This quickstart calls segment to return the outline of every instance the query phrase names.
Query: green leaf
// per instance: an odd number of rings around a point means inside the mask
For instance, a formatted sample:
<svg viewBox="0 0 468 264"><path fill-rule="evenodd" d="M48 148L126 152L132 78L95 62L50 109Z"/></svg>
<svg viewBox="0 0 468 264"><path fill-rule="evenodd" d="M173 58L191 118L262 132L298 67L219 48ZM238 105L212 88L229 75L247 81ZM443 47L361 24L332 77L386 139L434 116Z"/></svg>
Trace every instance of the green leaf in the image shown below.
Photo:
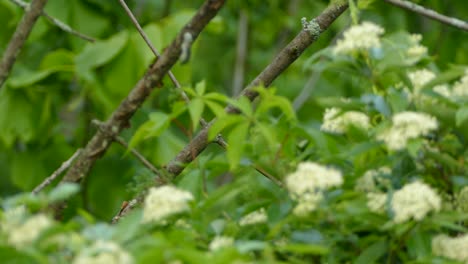
<svg viewBox="0 0 468 264"><path fill-rule="evenodd" d="M104 65L115 57L120 53L127 43L128 39L128 35L126 31L123 31L104 41L98 41L94 43L88 43L82 52L78 54L75 60L76 66L76 71L78 75L81 75L81 77L87 77L85 73L97 67Z"/></svg>
<svg viewBox="0 0 468 264"><path fill-rule="evenodd" d="M79 184L73 183L63 183L54 188L48 195L49 200L51 203L65 200L75 194L79 192L80 187Z"/></svg>
<svg viewBox="0 0 468 264"><path fill-rule="evenodd" d="M129 143L129 148L133 148L143 140L152 137L157 137L169 127L171 119L169 115L161 112L154 112L149 115L149 120L140 126L134 134L132 138Z"/></svg>
<svg viewBox="0 0 468 264"><path fill-rule="evenodd" d="M210 127L208 135L208 140L212 140L224 129L230 126L240 122L244 121L244 117L237 115L224 115L216 120L214 124Z"/></svg>
<svg viewBox="0 0 468 264"><path fill-rule="evenodd" d="M300 254L323 255L328 254L329 250L328 247L321 245L307 244L291 243L290 243L283 246L278 247L278 251L283 251Z"/></svg>
<svg viewBox="0 0 468 264"><path fill-rule="evenodd" d="M249 123L245 122L240 123L232 129L227 138L229 146L227 150L227 156L231 170L236 168L239 164L242 156L244 147L244 143L246 139L249 127Z"/></svg>
<svg viewBox="0 0 468 264"><path fill-rule="evenodd" d="M200 81L202 82L198 82L195 87L195 92L196 90L197 95L202 96L205 92L206 88L206 84L205 81Z"/></svg>
<svg viewBox="0 0 468 264"><path fill-rule="evenodd" d="M220 117L226 115L226 113L223 107L219 104L215 102L209 101L205 101L205 103L208 107L214 114L215 116Z"/></svg>
<svg viewBox="0 0 468 264"><path fill-rule="evenodd" d="M379 240L365 249L359 256L355 261L354 264L360 264L377 263L377 262L387 251L387 244L386 240Z"/></svg>
<svg viewBox="0 0 468 264"><path fill-rule="evenodd" d="M354 1L355 0L348 0L349 4L350 12L352 21L354 25L358 24L359 22L359 10L356 5Z"/></svg>
<svg viewBox="0 0 468 264"><path fill-rule="evenodd" d="M253 114L251 103L249 99L247 97L243 96L237 99L238 100L230 99L228 100L231 105L237 108L245 115L252 118Z"/></svg>
<svg viewBox="0 0 468 264"><path fill-rule="evenodd" d="M465 106L461 108L456 112L456 126L459 127L465 122L468 120L468 106Z"/></svg>
<svg viewBox="0 0 468 264"><path fill-rule="evenodd" d="M196 130L198 126L204 110L204 105L205 107L203 100L200 98L195 98L191 100L188 107L189 112L191 117L193 129Z"/></svg>

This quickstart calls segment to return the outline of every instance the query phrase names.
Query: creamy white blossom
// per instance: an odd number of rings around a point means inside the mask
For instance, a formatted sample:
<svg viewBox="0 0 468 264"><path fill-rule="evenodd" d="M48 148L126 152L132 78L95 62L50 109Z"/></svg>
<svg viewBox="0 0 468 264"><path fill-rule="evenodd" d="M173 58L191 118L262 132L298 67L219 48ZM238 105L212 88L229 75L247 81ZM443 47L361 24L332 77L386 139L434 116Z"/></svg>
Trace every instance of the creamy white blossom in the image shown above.
<svg viewBox="0 0 468 264"><path fill-rule="evenodd" d="M266 222L268 218L266 212L264 208L261 208L261 209L254 211L242 217L239 221L239 225L242 226L252 225L264 223Z"/></svg>
<svg viewBox="0 0 468 264"><path fill-rule="evenodd" d="M377 48L381 46L380 36L384 33L384 29L381 27L371 22L362 22L361 24L353 26L346 30L343 34L343 38L338 40L333 50L334 53L348 54L357 51L366 50L372 48Z"/></svg>
<svg viewBox="0 0 468 264"><path fill-rule="evenodd" d="M465 71L465 75L459 80L461 81L457 81L453 86L452 96L457 97L468 97L468 69L466 70Z"/></svg>
<svg viewBox="0 0 468 264"><path fill-rule="evenodd" d="M457 237L450 237L446 235L439 235L435 236L432 240L432 251L434 255L441 256L452 259L460 261L464 263L468 263L468 234L464 234Z"/></svg>
<svg viewBox="0 0 468 264"><path fill-rule="evenodd" d="M408 77L410 80L413 86L415 92L418 93L424 85L428 83L433 79L436 77L435 73L431 71L426 69L421 69L423 70L419 70L408 73Z"/></svg>
<svg viewBox="0 0 468 264"><path fill-rule="evenodd" d="M193 197L191 193L183 190L181 190L175 187L166 185L161 187L155 188L151 188L148 194L145 199L144 205L143 216L143 222L161 222L166 218L173 215L184 212L189 210L189 201L193 200Z"/></svg>
<svg viewBox="0 0 468 264"><path fill-rule="evenodd" d="M369 193L365 196L367 196L367 206L372 212L379 213L384 213L386 209L387 200L387 196L389 196L385 193L379 193L375 192L377 193Z"/></svg>
<svg viewBox="0 0 468 264"><path fill-rule="evenodd" d="M318 206L318 205L323 198L323 196L322 192L316 192L318 191L314 192L311 192L305 193L300 196L296 198L297 204L294 208L293 210L293 214L300 217L307 216L309 213L314 211Z"/></svg>
<svg viewBox="0 0 468 264"><path fill-rule="evenodd" d="M401 223L413 219L418 221L423 219L430 211L439 211L441 207L441 199L433 189L424 183L418 181L406 185L401 189L394 193L391 202L391 207L394 214L394 219L392 220L396 223Z"/></svg>
<svg viewBox="0 0 468 264"><path fill-rule="evenodd" d="M352 126L357 127L363 129L369 129L370 125L369 117L365 114L357 111L348 111L341 114L341 110L338 108L332 107L334 108L329 108L325 110L323 121L321 128L322 131L341 134L347 132L348 128Z"/></svg>
<svg viewBox="0 0 468 264"><path fill-rule="evenodd" d="M53 225L53 222L50 218L43 214L38 214L32 216L28 218L23 222L19 219L5 219L2 222L2 229L4 229L4 232L8 234L8 242L12 245L18 248L24 247L30 244L36 240L42 232ZM24 213L24 209L16 208L10 213L6 213L13 217L19 216L19 215Z"/></svg>
<svg viewBox="0 0 468 264"><path fill-rule="evenodd" d="M214 251L227 247L233 246L234 242L234 240L232 237L224 236L217 236L210 242L209 247L210 251Z"/></svg>
<svg viewBox="0 0 468 264"><path fill-rule="evenodd" d="M293 209L293 213L298 216L303 216L316 209L317 206L323 197L322 191L332 187L339 186L343 183L343 179L341 173L335 169L326 167L316 163L310 162L304 162L299 164L297 170L286 177L286 186L291 196L291 198L297 202L297 206Z"/></svg>
<svg viewBox="0 0 468 264"><path fill-rule="evenodd" d="M83 250L77 255L73 261L73 264L130 264L134 263L132 256L125 250L117 244L110 241L106 241L98 240L90 247Z"/></svg>
<svg viewBox="0 0 468 264"><path fill-rule="evenodd" d="M397 114L392 117L392 127L383 132L377 136L377 139L384 141L390 150L400 150L406 147L407 143L410 139L414 139L428 134L430 132L438 128L438 124L437 120L433 117L427 114L423 113L413 112L408 111L406 112L401 112Z"/></svg>
<svg viewBox="0 0 468 264"><path fill-rule="evenodd" d="M410 37L410 41L412 45L408 48L407 53L408 56L411 57L419 58L426 54L427 54L427 48L424 46L420 44L420 42L422 39L422 35L418 34L412 34Z"/></svg>
<svg viewBox="0 0 468 264"><path fill-rule="evenodd" d="M459 211L463 212L468 213L468 186L466 186L461 189L456 198L456 206Z"/></svg>
<svg viewBox="0 0 468 264"><path fill-rule="evenodd" d="M389 184L389 182L384 180L384 178L378 176L380 176L386 174L390 174L392 170L388 167L382 167L375 170L369 170L364 173L364 175L359 178L356 182L355 189L359 191L366 192L372 192L377 191L377 185L382 184Z"/></svg>

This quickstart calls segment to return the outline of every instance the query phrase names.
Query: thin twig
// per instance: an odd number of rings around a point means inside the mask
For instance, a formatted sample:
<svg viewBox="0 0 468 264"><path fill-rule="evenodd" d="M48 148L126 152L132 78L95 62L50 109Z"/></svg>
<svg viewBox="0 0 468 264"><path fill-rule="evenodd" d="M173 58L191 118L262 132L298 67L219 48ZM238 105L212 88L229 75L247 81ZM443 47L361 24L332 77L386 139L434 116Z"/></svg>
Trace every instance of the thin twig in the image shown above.
<svg viewBox="0 0 468 264"><path fill-rule="evenodd" d="M70 167L73 162L78 156L81 153L82 149L79 149L75 151L75 152L70 158L61 164L61 166L48 177L39 185L31 192L36 195L37 194L42 190L49 185L63 172L68 168Z"/></svg>
<svg viewBox="0 0 468 264"><path fill-rule="evenodd" d="M235 69L234 71L232 93L235 97L240 93L244 84L245 68L246 56L247 52L248 28L248 15L245 10L241 10L239 13L238 32L237 36L236 53Z"/></svg>
<svg viewBox="0 0 468 264"><path fill-rule="evenodd" d="M440 14L433 10L427 8L405 0L384 0L391 4L399 7L419 14L440 22L457 28L468 32L468 23L462 20Z"/></svg>
<svg viewBox="0 0 468 264"><path fill-rule="evenodd" d="M124 0L119 0L121 5L131 20L133 24L148 46L153 53L156 58L160 58L160 54L146 34L134 15L127 5ZM190 100L186 93L183 90L180 84L174 75L171 70L168 70L168 75L171 80L180 94L185 103L188 104L190 103ZM222 137L217 137L215 142L224 147L228 145ZM203 118L200 119L200 124L204 127L208 124Z"/></svg>
<svg viewBox="0 0 468 264"><path fill-rule="evenodd" d="M8 77L11 70L22 48L34 25L41 13L44 7L48 0L33 0L31 4L23 16L14 33L10 41L9 42L2 59L0 63L0 89Z"/></svg>
<svg viewBox="0 0 468 264"><path fill-rule="evenodd" d="M61 21L51 16L47 13L43 11L42 10L41 15L48 20L48 21L62 30L68 33L90 42L95 42L96 40L95 38L88 36L73 29L68 25ZM23 9L23 10L27 10L29 4L21 0L9 0L12 2Z"/></svg>

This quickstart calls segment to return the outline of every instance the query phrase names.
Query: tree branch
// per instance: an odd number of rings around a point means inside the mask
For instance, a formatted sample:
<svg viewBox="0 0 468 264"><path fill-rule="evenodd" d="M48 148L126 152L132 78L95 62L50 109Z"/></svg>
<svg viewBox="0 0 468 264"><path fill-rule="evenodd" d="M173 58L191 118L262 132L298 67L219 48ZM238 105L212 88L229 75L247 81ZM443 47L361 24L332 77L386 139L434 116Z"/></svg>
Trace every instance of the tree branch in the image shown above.
<svg viewBox="0 0 468 264"><path fill-rule="evenodd" d="M14 64L19 53L31 31L35 23L42 12L47 0L33 0L31 4L23 16L14 33L11 39L0 63L0 89L7 78Z"/></svg>
<svg viewBox="0 0 468 264"><path fill-rule="evenodd" d="M254 88L260 85L267 87L290 65L305 51L305 49L315 42L319 35L327 29L337 17L341 15L348 7L346 3L335 3L330 6L314 19L318 26L318 32L312 32L308 30L302 30L276 57L242 92L240 96L245 96L252 101L259 95ZM209 143L207 138L209 129L216 120L213 120L195 136L189 144L167 165L166 170L173 179L180 174L186 166L191 162L206 148ZM227 113L238 113L237 109L233 106L229 106L225 109Z"/></svg>
<svg viewBox="0 0 468 264"><path fill-rule="evenodd" d="M114 138L124 129L130 127L130 119L133 115L140 107L156 85L161 82L164 76L177 61L181 53L181 46L184 34L190 34L194 41L208 23L218 12L225 2L225 0L207 0L187 24L183 28L172 43L167 47L162 55L153 63L145 74L139 81L107 121L103 124L103 128L97 131L87 145L75 164L70 169L62 180L62 182L79 182L87 175L97 159L105 153Z"/></svg>
<svg viewBox="0 0 468 264"><path fill-rule="evenodd" d="M438 13L433 10L424 7L408 1L404 0L384 0L391 4L399 7L419 14L440 22L457 28L468 32L468 23L462 20L455 18L443 15Z"/></svg>
<svg viewBox="0 0 468 264"><path fill-rule="evenodd" d="M73 162L78 156L82 150L78 148L75 152L70 158L61 164L61 166L48 177L39 185L32 191L33 194L37 194L43 189L49 185L63 172L68 168L70 167Z"/></svg>
<svg viewBox="0 0 468 264"><path fill-rule="evenodd" d="M136 28L139 33L142 37L147 45L153 53L156 58L160 58L160 54L154 46L133 14L126 4L124 0L119 0L120 3ZM170 69L167 74L175 86L180 95L186 104L191 103L189 98L182 88L180 84ZM223 138L220 137L216 139L217 143L226 149L227 144ZM208 124L203 118L200 119L200 124L204 127Z"/></svg>
<svg viewBox="0 0 468 264"><path fill-rule="evenodd" d="M47 13L43 11L42 10L41 15L45 18L52 24L56 26L62 30L72 35L74 35L84 40L91 42L95 42L97 40L92 37L88 36L73 29L68 25L61 21L51 16ZM12 2L23 9L23 10L27 10L29 4L21 0L9 0Z"/></svg>

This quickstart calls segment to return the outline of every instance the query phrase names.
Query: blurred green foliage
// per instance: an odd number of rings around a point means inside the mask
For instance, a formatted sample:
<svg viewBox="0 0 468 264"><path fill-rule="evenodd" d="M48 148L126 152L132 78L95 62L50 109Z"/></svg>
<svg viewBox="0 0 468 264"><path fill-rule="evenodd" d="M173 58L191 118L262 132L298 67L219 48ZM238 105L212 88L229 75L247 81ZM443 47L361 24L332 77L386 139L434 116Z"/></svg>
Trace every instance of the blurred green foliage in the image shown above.
<svg viewBox="0 0 468 264"><path fill-rule="evenodd" d="M116 226L95 225L97 235L109 232L110 238L127 245L138 257L139 263L160 263L176 259L189 263L226 263L232 260L262 259L266 264L273 260L296 263L341 263L352 258L357 263L373 263L383 259L417 263L451 263L443 259L432 260L430 248L431 236L435 231L466 232L466 213L442 212L421 222L410 222L397 227L389 227L387 216L374 214L367 209L365 196L352 189L356 180L367 170L389 165L393 170L392 187L397 189L414 178L422 179L451 196L468 184L466 168L467 157L468 115L466 101L450 101L430 90L439 83L453 83L465 73L462 65L468 65L468 43L466 33L397 8L381 1L359 1L358 19L380 24L386 31L382 49L366 58L337 57L328 47L353 22L348 12L343 15L292 65L275 81L271 90L258 87L261 99L253 104L244 98L237 101L231 100L234 71L239 12L245 9L248 19L248 43L244 84L248 84L272 61L276 53L301 30L300 17L314 18L328 5L328 1L250 1L230 1L194 43L190 63L183 65L177 64L172 71L191 99L189 104L184 103L168 77L132 119L131 127L121 135L157 167L165 166L190 140L198 131L200 118L219 120L210 133L211 138L221 129L230 146L227 152L215 145L210 145L177 179L175 185L194 194L197 204L186 219L192 227L186 229L171 225L147 237L148 227L138 229L141 211ZM154 57L116 1L80 0L50 0L45 10L78 31L97 38L97 42L89 43L63 32L43 19L39 19L7 82L0 92L0 193L4 196L30 191L49 175L78 148L83 146L94 132L91 120L107 118L142 76ZM95 219L107 221L119 211L122 201L131 199L151 184L153 175L124 148L115 143L96 164L77 195L72 198L67 216L72 219L80 218L80 227L92 228ZM407 110L427 112L440 120L441 132L433 137L431 146L441 151L426 151L421 141L410 142L407 152L389 153L377 142L358 129L344 136L323 133L320 129L324 109L330 107L367 112L376 128L375 133L387 126L392 115ZM310 160L339 167L346 178L343 188L328 192L321 209L302 222L290 215L293 204L285 190L258 172L268 175L280 183L301 161ZM128 3L156 48L162 52L203 1L165 1L135 0ZM395 84L400 82L412 89L406 73L422 67L432 69L438 76L422 89L431 100L413 104ZM0 0L0 23L5 27L0 33L0 54L2 54L23 12L8 0ZM468 9L463 1L420 0L416 2L445 14L463 19L468 17ZM428 56L414 61L400 54L410 46L408 32L423 34L422 44L428 48ZM204 254L210 237L222 234L237 237L236 246L210 255ZM266 207L269 221L262 226L242 229L236 223L244 214ZM318 74L310 96L300 109L294 109L291 103L310 81ZM43 204L75 193L73 187L58 194L20 200ZM236 116L223 114L225 104L233 104L242 111ZM0 252L9 252L5 246L0 246Z"/></svg>

